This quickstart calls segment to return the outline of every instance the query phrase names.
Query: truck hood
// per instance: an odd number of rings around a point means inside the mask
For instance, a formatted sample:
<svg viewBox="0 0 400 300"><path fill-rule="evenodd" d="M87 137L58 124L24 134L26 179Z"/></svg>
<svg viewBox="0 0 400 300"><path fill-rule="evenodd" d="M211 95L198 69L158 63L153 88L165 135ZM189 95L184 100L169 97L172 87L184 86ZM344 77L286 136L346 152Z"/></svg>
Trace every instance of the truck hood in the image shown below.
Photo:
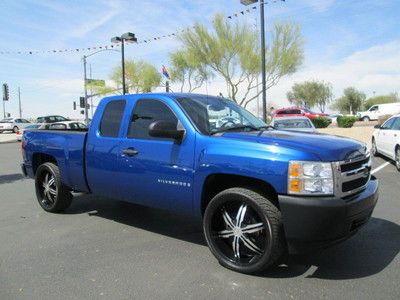
<svg viewBox="0 0 400 300"><path fill-rule="evenodd" d="M223 137L228 138L239 139L251 142L255 142L270 145L289 148L316 155L318 157L323 161L339 161L351 159L361 156L365 156L367 149L366 145L353 139L337 136L318 133L313 133L273 130L265 130L267 131L237 132L227 132L222 135Z"/></svg>

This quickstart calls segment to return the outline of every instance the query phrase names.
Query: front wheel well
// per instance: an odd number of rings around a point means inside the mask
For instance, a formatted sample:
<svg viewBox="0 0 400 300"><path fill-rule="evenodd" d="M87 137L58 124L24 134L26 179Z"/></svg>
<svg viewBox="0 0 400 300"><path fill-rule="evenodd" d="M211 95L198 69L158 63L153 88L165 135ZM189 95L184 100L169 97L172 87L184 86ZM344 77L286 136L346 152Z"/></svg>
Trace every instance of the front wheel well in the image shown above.
<svg viewBox="0 0 400 300"><path fill-rule="evenodd" d="M33 173L36 174L36 171L39 166L47 162L50 162L56 164L54 165L58 165L57 162L57 161L53 156L43 153L34 153L32 157L32 163Z"/></svg>
<svg viewBox="0 0 400 300"><path fill-rule="evenodd" d="M279 205L277 193L271 184L257 178L250 177L237 175L227 174L213 174L208 176L204 183L202 192L201 211L203 216L208 203L212 200L212 198L216 195L222 191L229 188L238 187L247 188L252 190L266 197L279 209Z"/></svg>

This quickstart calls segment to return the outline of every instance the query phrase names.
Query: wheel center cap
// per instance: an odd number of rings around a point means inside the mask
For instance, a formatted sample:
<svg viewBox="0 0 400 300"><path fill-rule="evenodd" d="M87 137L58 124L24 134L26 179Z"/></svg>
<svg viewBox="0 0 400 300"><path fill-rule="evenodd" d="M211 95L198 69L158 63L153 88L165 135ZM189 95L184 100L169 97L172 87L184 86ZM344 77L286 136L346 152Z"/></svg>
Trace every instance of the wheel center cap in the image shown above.
<svg viewBox="0 0 400 300"><path fill-rule="evenodd" d="M240 237L242 235L242 231L240 227L234 227L233 230L233 232L236 237Z"/></svg>

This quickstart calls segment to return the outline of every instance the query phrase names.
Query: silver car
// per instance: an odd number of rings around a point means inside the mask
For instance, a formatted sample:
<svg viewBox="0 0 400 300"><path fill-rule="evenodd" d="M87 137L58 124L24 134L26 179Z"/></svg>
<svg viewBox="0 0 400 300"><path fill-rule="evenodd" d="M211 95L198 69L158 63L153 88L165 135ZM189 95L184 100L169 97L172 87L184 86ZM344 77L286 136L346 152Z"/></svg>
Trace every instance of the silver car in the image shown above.
<svg viewBox="0 0 400 300"><path fill-rule="evenodd" d="M311 120L310 119L306 117L299 116L297 117L284 117L274 118L271 123L271 126L275 127L276 129L283 130L290 130L312 132L317 132L315 127Z"/></svg>
<svg viewBox="0 0 400 300"><path fill-rule="evenodd" d="M28 120L20 118L6 118L0 121L0 133L2 133L6 131L12 131L15 133L16 133L21 129L23 129L31 124Z"/></svg>

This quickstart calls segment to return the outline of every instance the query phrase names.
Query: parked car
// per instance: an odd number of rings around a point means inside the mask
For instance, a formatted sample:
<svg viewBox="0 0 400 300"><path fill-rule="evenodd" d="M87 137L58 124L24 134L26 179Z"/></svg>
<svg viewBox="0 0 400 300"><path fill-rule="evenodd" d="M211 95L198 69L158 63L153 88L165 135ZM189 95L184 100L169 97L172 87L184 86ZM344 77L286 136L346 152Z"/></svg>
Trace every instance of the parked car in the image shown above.
<svg viewBox="0 0 400 300"><path fill-rule="evenodd" d="M271 126L275 127L275 129L284 130L307 131L305 132L316 132L315 126L314 125L310 119L306 117L282 117L278 118L274 118L271 123Z"/></svg>
<svg viewBox="0 0 400 300"><path fill-rule="evenodd" d="M375 126L375 131L373 132L371 152L375 156L379 154L383 155L395 161L397 170L400 171L400 113L390 118L380 126L378 125Z"/></svg>
<svg viewBox="0 0 400 300"><path fill-rule="evenodd" d="M359 119L364 121L367 122L373 120L378 120L379 116L390 115L394 115L400 113L400 102L395 102L397 103L393 103L379 104L371 106L367 111L358 112L357 115Z"/></svg>
<svg viewBox="0 0 400 300"><path fill-rule="evenodd" d="M38 117L36 120L36 123L40 123L42 124L49 123L62 122L66 121L70 121L71 120L62 116L56 115L51 115L49 116Z"/></svg>
<svg viewBox="0 0 400 300"><path fill-rule="evenodd" d="M45 124L44 127L46 129L60 129L64 130L69 129L75 130L76 129L87 129L87 127L84 123L76 121L66 121L64 122L58 122L49 124Z"/></svg>
<svg viewBox="0 0 400 300"><path fill-rule="evenodd" d="M301 108L294 107L290 108L284 108L275 110L273 118L287 117L300 116L304 116L310 118L325 116L329 116L328 114L320 113L316 113L311 111L307 109Z"/></svg>
<svg viewBox="0 0 400 300"><path fill-rule="evenodd" d="M35 180L35 192L39 205L47 212L60 212L68 208L73 198L72 190L169 210L202 220L205 239L212 253L223 266L244 273L259 272L277 263L286 253L299 251L312 247L325 247L346 239L368 222L378 199L378 180L370 174L371 160L365 144L351 139L327 135L275 130L231 100L204 95L167 93L169 94L141 94L106 97L99 103L88 131L25 130L21 146L23 161L22 172ZM219 127L211 127L209 123L234 115L241 123L225 122Z"/></svg>
<svg viewBox="0 0 400 300"><path fill-rule="evenodd" d="M6 118L0 121L0 133L2 133L5 131L11 131L15 133L20 129L22 129L31 124L28 120L20 118Z"/></svg>
<svg viewBox="0 0 400 300"><path fill-rule="evenodd" d="M17 140L20 141L22 140L23 133L25 130L32 129L37 129L42 126L40 125L42 124L34 124L30 123L32 124L27 126L23 129L21 129L17 131L16 136Z"/></svg>
<svg viewBox="0 0 400 300"><path fill-rule="evenodd" d="M328 116L327 116L331 121L334 125L335 124L337 123L337 119L339 116L343 116L343 114L339 114L337 113L335 114L331 114Z"/></svg>

